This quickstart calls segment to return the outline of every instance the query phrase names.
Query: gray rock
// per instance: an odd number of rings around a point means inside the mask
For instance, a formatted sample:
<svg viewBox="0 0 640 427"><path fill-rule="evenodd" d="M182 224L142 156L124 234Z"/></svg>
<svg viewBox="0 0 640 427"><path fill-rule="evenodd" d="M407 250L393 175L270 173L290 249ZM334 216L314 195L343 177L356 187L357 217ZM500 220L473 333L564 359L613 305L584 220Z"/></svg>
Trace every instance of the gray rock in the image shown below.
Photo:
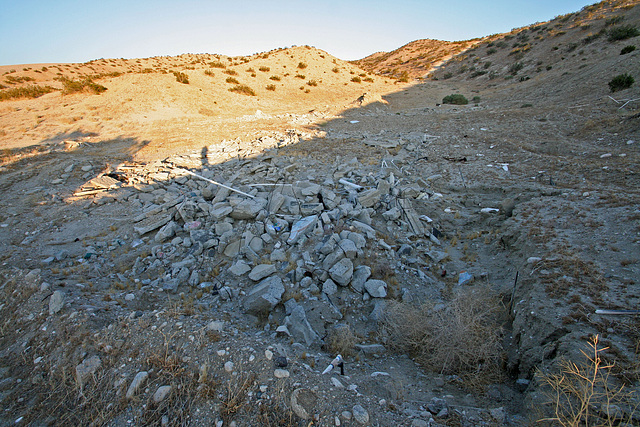
<svg viewBox="0 0 640 427"><path fill-rule="evenodd" d="M333 280L329 279L327 279L324 283L322 289L323 292L328 295L332 295L336 293L337 291L337 286Z"/></svg>
<svg viewBox="0 0 640 427"><path fill-rule="evenodd" d="M270 259L271 262L282 262L287 260L287 256L286 252L282 249L276 249L271 252Z"/></svg>
<svg viewBox="0 0 640 427"><path fill-rule="evenodd" d="M161 228L156 234L154 239L156 243L161 243L165 241L174 236L178 228L178 226L174 221L170 221Z"/></svg>
<svg viewBox="0 0 640 427"><path fill-rule="evenodd" d="M427 405L427 407L428 411L435 415L439 414L442 410L448 408L448 404L447 404L446 400L435 397L433 397Z"/></svg>
<svg viewBox="0 0 640 427"><path fill-rule="evenodd" d="M382 213L383 218L388 221L394 221L399 219L401 215L401 210L397 207L393 207L393 208L387 211Z"/></svg>
<svg viewBox="0 0 640 427"><path fill-rule="evenodd" d="M267 206L267 210L268 210L270 214L274 214L278 212L282 206L286 199L284 195L282 193L278 192L272 192Z"/></svg>
<svg viewBox="0 0 640 427"><path fill-rule="evenodd" d="M355 344L356 349L366 354L382 354L386 352L386 348L381 344L371 344L367 345L359 344Z"/></svg>
<svg viewBox="0 0 640 427"><path fill-rule="evenodd" d="M80 364L76 366L76 379L81 390L86 381L99 369L102 364L101 359L97 356L94 356L87 358Z"/></svg>
<svg viewBox="0 0 640 427"><path fill-rule="evenodd" d="M269 312L280 302L285 289L281 279L279 276L272 276L263 280L251 289L243 301L243 306L248 313L258 315L265 314Z"/></svg>
<svg viewBox="0 0 640 427"><path fill-rule="evenodd" d="M376 189L370 189L364 191L359 194L358 198L358 202L365 208L374 206L378 202L380 201L381 196L381 192Z"/></svg>
<svg viewBox="0 0 640 427"><path fill-rule="evenodd" d="M275 273L276 269L274 265L270 264L260 264L253 268L251 272L249 273L249 277L251 280L258 281Z"/></svg>
<svg viewBox="0 0 640 427"><path fill-rule="evenodd" d="M230 267L228 271L236 276L241 276L245 274L251 270L251 268L248 264L241 260L237 261L232 267Z"/></svg>
<svg viewBox="0 0 640 427"><path fill-rule="evenodd" d="M372 271L370 267L365 265L361 265L356 267L351 281L351 286L354 291L361 293L363 293L364 289L364 285L371 275Z"/></svg>
<svg viewBox="0 0 640 427"><path fill-rule="evenodd" d="M226 233L229 232L233 231L233 227L231 223L225 222L215 223L215 234L219 236L221 236Z"/></svg>
<svg viewBox="0 0 640 427"><path fill-rule="evenodd" d="M223 205L217 207L210 211L210 215L215 222L220 221L226 217L233 212L233 208L231 206L227 205Z"/></svg>
<svg viewBox="0 0 640 427"><path fill-rule="evenodd" d="M132 399L134 396L144 384L148 378L148 371L142 371L137 373L129 387L126 393L126 399Z"/></svg>
<svg viewBox="0 0 640 427"><path fill-rule="evenodd" d="M292 308L290 316L285 317L285 324L295 340L299 342L303 342L308 346L320 343L320 338L314 329L313 329L308 320L304 308L297 304Z"/></svg>
<svg viewBox="0 0 640 427"><path fill-rule="evenodd" d="M340 260L346 257L344 251L340 250L334 250L334 251L328 254L323 261L322 266L324 270L329 270Z"/></svg>
<svg viewBox="0 0 640 427"><path fill-rule="evenodd" d="M236 240L232 242L231 242L227 245L226 246L224 250L224 255L230 258L235 258L240 252L241 241L240 240Z"/></svg>
<svg viewBox="0 0 640 427"><path fill-rule="evenodd" d="M346 238L354 242L357 248L359 249L363 249L366 245L367 242L365 237L362 234L354 232L349 232Z"/></svg>
<svg viewBox="0 0 640 427"><path fill-rule="evenodd" d="M266 207L267 201L264 199L257 198L253 199L247 199L242 201L233 207L233 209L230 215L232 218L237 219L243 220L254 219L262 209Z"/></svg>
<svg viewBox="0 0 640 427"><path fill-rule="evenodd" d="M49 314L52 315L57 313L63 308L64 304L64 294L60 290L56 290L51 296L49 302Z"/></svg>
<svg viewBox="0 0 640 427"><path fill-rule="evenodd" d="M506 217L510 217L513 215L513 211L515 208L515 201L512 199L509 198L502 200L500 207L500 212L506 216Z"/></svg>
<svg viewBox="0 0 640 427"><path fill-rule="evenodd" d="M353 275L354 268L351 260L347 258L343 258L343 259L337 262L329 271L331 278L338 284L342 286L347 286L351 279Z"/></svg>
<svg viewBox="0 0 640 427"><path fill-rule="evenodd" d="M365 409L360 405L355 405L352 409L353 418L361 425L365 425L369 424L369 414L366 409Z"/></svg>
<svg viewBox="0 0 640 427"><path fill-rule="evenodd" d="M171 387L170 385L166 385L158 388L156 392L154 393L153 400L155 404L159 403L165 399L169 394L171 391Z"/></svg>
<svg viewBox="0 0 640 427"><path fill-rule="evenodd" d="M337 244L344 253L346 257L350 259L354 259L357 255L358 250L355 243L352 240L348 239L343 239Z"/></svg>
<svg viewBox="0 0 640 427"><path fill-rule="evenodd" d="M314 392L308 389L298 388L291 393L291 408L298 417L305 420L310 419L315 412L315 408L318 398Z"/></svg>
<svg viewBox="0 0 640 427"><path fill-rule="evenodd" d="M222 321L212 321L207 324L207 330L217 332L222 332L224 328L224 322Z"/></svg>
<svg viewBox="0 0 640 427"><path fill-rule="evenodd" d="M318 215L312 215L303 218L297 221L293 224L289 238L286 242L291 245L295 243L299 240L302 235L305 235L310 232L314 228L316 224L318 219Z"/></svg>
<svg viewBox="0 0 640 427"><path fill-rule="evenodd" d="M364 287L367 292L371 297L376 298L385 298L387 295L387 285L384 281L376 279L370 279L365 282Z"/></svg>

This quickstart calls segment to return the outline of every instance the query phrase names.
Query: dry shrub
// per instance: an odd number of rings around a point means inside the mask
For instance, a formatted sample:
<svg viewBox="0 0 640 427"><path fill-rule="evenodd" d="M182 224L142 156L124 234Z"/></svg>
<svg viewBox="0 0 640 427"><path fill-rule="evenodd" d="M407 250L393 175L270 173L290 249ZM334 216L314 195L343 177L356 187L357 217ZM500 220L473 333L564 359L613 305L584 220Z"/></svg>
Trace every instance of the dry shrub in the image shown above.
<svg viewBox="0 0 640 427"><path fill-rule="evenodd" d="M600 353L608 349L599 347L599 339L597 335L590 339L588 352L581 351L585 359L578 363L567 360L560 361L560 373L545 373L538 371L535 376L545 388L544 392L551 405L553 413L551 417L541 419L540 422L550 422L554 425L569 426L618 426L637 425L634 421L636 412L639 402L632 391L627 391L623 385L617 386L609 375L614 364L605 364Z"/></svg>
<svg viewBox="0 0 640 427"><path fill-rule="evenodd" d="M354 348L357 341L357 337L353 332L348 324L341 324L332 329L329 334L327 341L327 343L330 354L336 355L339 354L345 356L351 356L354 352Z"/></svg>
<svg viewBox="0 0 640 427"><path fill-rule="evenodd" d="M227 382L226 393L220 405L220 413L226 424L230 422L238 412L242 410L248 402L248 392L254 385L256 377L255 373L239 372L238 374L231 377Z"/></svg>
<svg viewBox="0 0 640 427"><path fill-rule="evenodd" d="M455 293L452 300L446 306L436 307L430 302L417 306L402 303L391 303L386 314L382 330L393 348L410 353L421 365L430 370L448 374L455 374L463 378L470 388L480 387L498 379L501 373L502 349L500 342L502 331L499 322L499 316L503 310L499 298L487 288L463 288Z"/></svg>

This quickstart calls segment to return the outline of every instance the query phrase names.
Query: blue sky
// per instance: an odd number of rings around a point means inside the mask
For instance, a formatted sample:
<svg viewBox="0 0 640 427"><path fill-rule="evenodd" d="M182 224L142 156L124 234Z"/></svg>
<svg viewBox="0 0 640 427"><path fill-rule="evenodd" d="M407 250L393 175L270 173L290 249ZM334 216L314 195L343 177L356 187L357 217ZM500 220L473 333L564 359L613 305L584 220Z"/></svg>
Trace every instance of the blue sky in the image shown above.
<svg viewBox="0 0 640 427"><path fill-rule="evenodd" d="M300 0L152 0L109 0L97 1L61 0L0 0L0 65L58 62L83 62L100 58L136 58L187 53L215 53L234 56L245 55L293 45L312 45L342 59L359 59L377 51L389 51L416 39L464 40L502 32L578 10L596 1L564 0L388 0L381 1L347 0L310 1Z"/></svg>

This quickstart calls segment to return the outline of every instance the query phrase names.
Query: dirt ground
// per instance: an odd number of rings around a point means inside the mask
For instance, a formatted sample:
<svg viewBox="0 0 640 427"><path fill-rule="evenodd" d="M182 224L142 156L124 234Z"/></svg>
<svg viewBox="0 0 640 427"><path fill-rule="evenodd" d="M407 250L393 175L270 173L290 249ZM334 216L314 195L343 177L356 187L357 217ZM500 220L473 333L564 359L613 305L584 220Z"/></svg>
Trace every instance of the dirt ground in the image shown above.
<svg viewBox="0 0 640 427"><path fill-rule="evenodd" d="M518 33L490 39L432 71L434 78L401 83L367 72L313 48L299 47L246 58L186 56L137 60L101 60L86 64L0 67L2 76L34 76L37 84L61 85L54 74L125 73L94 80L108 88L103 94L53 92L36 98L0 102L0 189L3 201L0 212L1 314L0 337L0 424L59 425L532 425L554 413L540 374L560 372L562 360L582 361L590 338L597 334L612 385L638 393L640 240L640 130L638 84L613 94L606 84L615 73L637 73L638 50L620 56L621 46L637 43L637 38L615 43L602 38L571 50L567 48L619 14L630 24L638 24L637 7L588 10L544 24L560 35L548 34L528 48L517 76L509 72L514 56L505 51L489 54L487 44L518 39ZM459 289L488 291L499 307L493 318L499 341L497 376L482 380L482 361L475 367L479 375L428 368L416 352L400 350L385 332L383 315L394 303L429 304L434 312L450 306ZM351 214L329 220L305 243L289 244L284 235L268 235L262 221L292 218L292 214L214 219L218 186L176 171L179 167L272 201L276 191L266 186L316 184L324 191L307 197L305 203L325 205L323 214L330 214L328 190L353 203ZM308 269L306 288L295 269L325 262L320 245L332 234L361 231L354 227L368 216L374 232L353 263L371 267L389 287L386 299L339 285L337 293L322 292L316 270ZM245 301L255 283L230 271L242 261L251 265L291 263L274 275L285 279L285 296L263 317L247 312ZM223 223L239 236L264 234L255 260L250 252L226 253L223 232L213 231ZM139 217L149 216L169 212L179 228L165 241L156 228L141 234ZM300 339L288 321L293 299L302 307L319 341ZM416 234L409 215L390 220L389 207L399 198L406 198L431 231ZM256 97L229 92L224 70L236 70L235 78L255 88ZM367 211L362 194L388 181L391 189ZM210 230L217 244L195 253L194 230ZM469 65L487 63L501 77L470 76ZM346 375L321 373L342 350ZM330 344L338 325L353 332L349 345ZM475 100L466 105L442 104L443 98L455 92ZM633 407L622 401L617 410L638 423ZM355 202L341 178L362 186ZM178 83L171 70L188 73L189 85ZM141 388L132 389L132 380L142 372L147 374ZM287 261L273 261L272 253L287 248ZM155 399L160 386L171 386L168 397ZM104 188L91 183L101 177L112 179ZM460 285L463 273L471 273L473 282ZM291 335L277 328L288 323ZM191 199L194 212L183 208ZM225 69L210 66L223 60ZM226 198L235 210L233 194Z"/></svg>

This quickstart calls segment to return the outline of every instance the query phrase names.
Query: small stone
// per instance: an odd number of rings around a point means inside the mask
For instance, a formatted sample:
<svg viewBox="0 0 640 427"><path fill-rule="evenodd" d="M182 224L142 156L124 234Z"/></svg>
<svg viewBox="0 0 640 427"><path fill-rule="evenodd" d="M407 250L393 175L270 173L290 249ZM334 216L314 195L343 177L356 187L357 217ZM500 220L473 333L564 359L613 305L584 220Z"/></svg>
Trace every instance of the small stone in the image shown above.
<svg viewBox="0 0 640 427"><path fill-rule="evenodd" d="M64 294L60 290L56 290L51 296L49 302L49 314L52 315L57 313L63 308L64 304Z"/></svg>
<svg viewBox="0 0 640 427"><path fill-rule="evenodd" d="M251 267L246 263L241 260L237 262L231 267L230 267L228 271L236 276L241 276L250 271L251 271Z"/></svg>
<svg viewBox="0 0 640 427"><path fill-rule="evenodd" d="M272 360L273 356L273 352L272 351L267 349L264 353L267 360Z"/></svg>
<svg viewBox="0 0 640 427"><path fill-rule="evenodd" d="M420 419L413 419L412 422L411 427L428 427L428 425L429 425L427 421Z"/></svg>
<svg viewBox="0 0 640 427"><path fill-rule="evenodd" d="M126 301L133 301L135 299L135 295L130 293L126 295L125 298Z"/></svg>
<svg viewBox="0 0 640 427"><path fill-rule="evenodd" d="M345 420L351 420L352 416L352 413L349 411L344 411L341 413L341 417Z"/></svg>
<svg viewBox="0 0 640 427"><path fill-rule="evenodd" d="M274 376L279 379L288 378L290 375L289 371L285 369L275 369L274 372Z"/></svg>
<svg viewBox="0 0 640 427"><path fill-rule="evenodd" d="M158 388L157 390L154 394L153 399L154 403L159 403L167 397L171 391L171 387L170 385L166 385Z"/></svg>
<svg viewBox="0 0 640 427"><path fill-rule="evenodd" d="M142 371L137 373L129 387L126 393L126 398L129 399L133 398L133 397L145 383L148 377L148 371Z"/></svg>
<svg viewBox="0 0 640 427"><path fill-rule="evenodd" d="M210 331L218 332L222 332L224 327L224 322L222 321L212 321L207 324L207 329Z"/></svg>
<svg viewBox="0 0 640 427"><path fill-rule="evenodd" d="M365 409L360 405L355 405L352 409L354 418L359 424L363 425L367 425L369 422L369 415L366 409Z"/></svg>
<svg viewBox="0 0 640 427"><path fill-rule="evenodd" d="M232 372L234 368L234 366L233 362L229 361L228 361L224 364L224 368L226 372Z"/></svg>
<svg viewBox="0 0 640 427"><path fill-rule="evenodd" d="M327 279L324 283L322 287L322 290L325 294L330 295L334 295L337 291L337 286L333 280L329 279Z"/></svg>
<svg viewBox="0 0 640 427"><path fill-rule="evenodd" d="M331 377L331 381L334 387L339 388L344 388L344 386L337 378L333 377Z"/></svg>
<svg viewBox="0 0 640 427"><path fill-rule="evenodd" d="M463 271L459 273L458 284L460 286L466 285L472 282L474 278L474 276L466 271Z"/></svg>
<svg viewBox="0 0 640 427"><path fill-rule="evenodd" d="M288 365L288 361L286 357L282 356L279 356L274 359L274 363L276 367L281 368L286 368Z"/></svg>

